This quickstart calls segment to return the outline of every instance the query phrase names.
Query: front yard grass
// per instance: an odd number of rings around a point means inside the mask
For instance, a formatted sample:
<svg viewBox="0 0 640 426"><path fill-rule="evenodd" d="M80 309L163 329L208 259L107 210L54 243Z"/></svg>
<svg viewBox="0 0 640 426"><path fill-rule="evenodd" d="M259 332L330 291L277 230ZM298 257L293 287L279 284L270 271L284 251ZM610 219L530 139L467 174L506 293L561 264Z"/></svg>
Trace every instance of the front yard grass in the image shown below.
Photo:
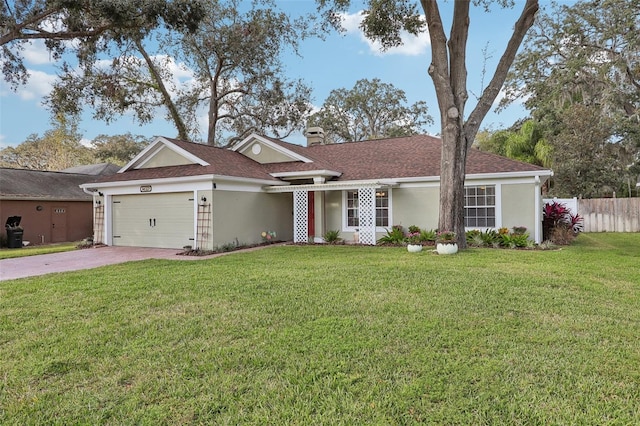
<svg viewBox="0 0 640 426"><path fill-rule="evenodd" d="M6 259L37 255L55 253L75 250L79 242L68 242L66 243L61 243L37 246L30 246L19 248L4 248L0 249L0 259Z"/></svg>
<svg viewBox="0 0 640 426"><path fill-rule="evenodd" d="M438 256L429 252L413 254L401 248L334 246L283 246L195 262L152 260L42 277L0 282L0 424L415 424L640 424L640 234L584 234L570 247L555 251L471 249L454 256Z"/></svg>

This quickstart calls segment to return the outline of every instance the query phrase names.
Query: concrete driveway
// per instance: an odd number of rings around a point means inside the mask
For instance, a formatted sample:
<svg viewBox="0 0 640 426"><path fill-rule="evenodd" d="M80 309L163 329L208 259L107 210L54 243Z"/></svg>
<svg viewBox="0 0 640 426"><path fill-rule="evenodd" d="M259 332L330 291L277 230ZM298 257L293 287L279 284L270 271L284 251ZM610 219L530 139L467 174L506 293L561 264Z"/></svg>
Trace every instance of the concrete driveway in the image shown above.
<svg viewBox="0 0 640 426"><path fill-rule="evenodd" d="M0 281L47 274L51 273L87 269L130 261L149 259L171 259L185 261L207 259L218 255L204 256L186 256L176 255L181 250L175 249L168 249L125 247L110 247L103 247L40 255L0 260Z"/></svg>

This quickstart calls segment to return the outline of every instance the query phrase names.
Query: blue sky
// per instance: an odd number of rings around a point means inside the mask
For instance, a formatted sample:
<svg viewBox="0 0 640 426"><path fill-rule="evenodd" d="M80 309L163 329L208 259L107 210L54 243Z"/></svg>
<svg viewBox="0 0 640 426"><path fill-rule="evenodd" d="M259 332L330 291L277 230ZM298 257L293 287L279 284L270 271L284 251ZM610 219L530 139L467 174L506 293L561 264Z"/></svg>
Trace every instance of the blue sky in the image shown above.
<svg viewBox="0 0 640 426"><path fill-rule="evenodd" d="M313 105L320 107L331 90L341 88L351 89L357 80L378 78L405 91L409 102L426 101L435 122L429 129L430 134L439 134L438 110L432 82L426 71L431 59L428 34L419 38L407 37L402 47L382 52L373 44L365 39L357 27L361 8L355 5L345 17L344 24L347 30L344 34L332 33L324 40L307 40L302 42L300 49L301 56L287 55L284 60L287 74L293 78L303 78L313 89ZM3 80L0 84L0 148L17 145L34 133L41 135L51 127L49 114L41 103L55 79L56 64L52 62L42 43L36 42L24 51L25 63L31 74L28 84L13 92ZM523 2L516 0L514 9L503 9L495 4L488 14L481 8L473 7L468 46L468 89L470 93L466 114L471 111L482 88L483 48L488 52L486 85L507 42ZM141 126L126 116L109 125L92 120L89 113L85 114L80 124L80 130L86 140L90 140L101 134L120 134L128 132L149 137L160 135L174 137L177 131L164 119L164 111L160 111L153 122ZM528 116L527 111L518 103L499 113L489 112L481 128L499 128L512 125L517 119ZM278 5L284 10L296 14L316 10L313 0L279 0ZM442 2L441 9L447 32L453 1ZM304 139L300 134L287 139L295 143L303 143ZM541 7L548 7L549 1L541 0Z"/></svg>

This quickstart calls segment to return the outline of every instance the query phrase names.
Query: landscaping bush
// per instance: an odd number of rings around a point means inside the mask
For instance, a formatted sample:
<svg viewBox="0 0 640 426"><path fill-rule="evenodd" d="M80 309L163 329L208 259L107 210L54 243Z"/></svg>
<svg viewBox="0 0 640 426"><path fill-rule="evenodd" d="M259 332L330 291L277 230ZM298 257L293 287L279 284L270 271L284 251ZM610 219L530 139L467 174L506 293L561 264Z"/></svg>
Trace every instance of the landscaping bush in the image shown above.
<svg viewBox="0 0 640 426"><path fill-rule="evenodd" d="M338 230L329 230L324 234L323 238L326 243L332 244L336 244L342 240L339 235L340 235L340 231Z"/></svg>
<svg viewBox="0 0 640 426"><path fill-rule="evenodd" d="M553 201L550 203L545 203L543 210L543 240L551 240L554 244L563 245L570 244L573 240L583 229L583 218L577 214L573 215L564 203L558 203Z"/></svg>
<svg viewBox="0 0 640 426"><path fill-rule="evenodd" d="M436 231L434 230L421 230L420 233L420 239L421 243L426 244L432 245L435 244L436 236Z"/></svg>
<svg viewBox="0 0 640 426"><path fill-rule="evenodd" d="M485 232L478 230L471 230L466 232L466 236L467 244L472 247L515 248L523 248L530 247L534 244L529 238L526 227L514 227L513 232L509 232L508 228L501 228L497 231L488 228Z"/></svg>
<svg viewBox="0 0 640 426"><path fill-rule="evenodd" d="M400 225L394 225L391 229L387 229L387 235L383 236L378 240L378 244L397 245L405 243L406 236L402 226Z"/></svg>

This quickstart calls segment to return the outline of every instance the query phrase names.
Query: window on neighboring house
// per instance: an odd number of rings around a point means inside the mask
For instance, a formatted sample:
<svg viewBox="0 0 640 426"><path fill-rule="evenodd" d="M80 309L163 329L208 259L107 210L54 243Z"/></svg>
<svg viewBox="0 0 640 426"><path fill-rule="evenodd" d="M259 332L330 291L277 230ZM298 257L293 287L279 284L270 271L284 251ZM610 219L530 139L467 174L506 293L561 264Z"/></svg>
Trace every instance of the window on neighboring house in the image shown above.
<svg viewBox="0 0 640 426"><path fill-rule="evenodd" d="M376 227L389 227L389 191L378 189L376 192ZM359 227L359 208L358 191L346 191L346 219L348 227Z"/></svg>
<svg viewBox="0 0 640 426"><path fill-rule="evenodd" d="M478 228L495 227L496 223L496 207L495 186L490 186L469 186L465 187L465 227L474 227Z"/></svg>

